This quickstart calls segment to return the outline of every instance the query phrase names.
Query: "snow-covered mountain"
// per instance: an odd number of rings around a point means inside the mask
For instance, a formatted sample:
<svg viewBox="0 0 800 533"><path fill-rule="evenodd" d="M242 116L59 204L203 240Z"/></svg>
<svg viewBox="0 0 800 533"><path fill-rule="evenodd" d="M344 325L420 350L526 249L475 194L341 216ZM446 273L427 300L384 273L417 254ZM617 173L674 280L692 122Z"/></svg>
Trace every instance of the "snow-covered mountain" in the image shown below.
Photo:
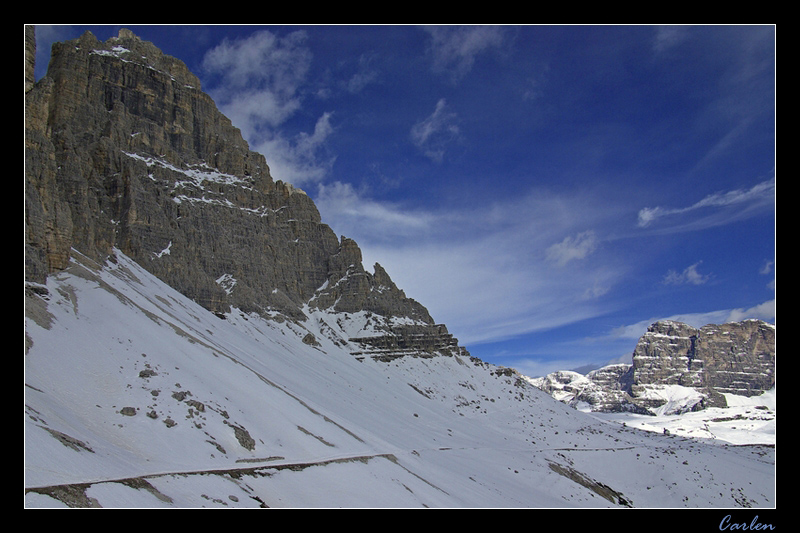
<svg viewBox="0 0 800 533"><path fill-rule="evenodd" d="M772 443L736 447L720 441L647 431L575 409L552 398L515 371L476 360L419 303L405 296L379 264L365 271L357 244L324 224L310 197L271 176L264 156L251 152L236 128L217 109L185 65L123 29L103 44L90 34L54 46L47 77L26 85L25 163L24 478L26 507L683 507L772 509L775 505L775 449Z"/></svg>
<svg viewBox="0 0 800 533"><path fill-rule="evenodd" d="M775 412L776 380L775 325L758 320L744 320L722 324L709 324L697 329L676 321L659 321L652 324L639 340L632 356L632 364L614 363L584 374L573 371L557 371L542 377L526 379L558 400L580 410L655 431L671 431L688 436L700 436L738 444L775 444Z"/></svg>
<svg viewBox="0 0 800 533"><path fill-rule="evenodd" d="M405 356L388 362L357 357L339 339L374 331L367 315L308 311L307 322L273 321L234 310L222 318L182 296L120 253L103 266L75 253L70 268L26 289L25 506L188 507L769 507L775 506L775 449L769 446L735 446L644 431L584 413L558 402L511 371L459 355ZM312 332L317 345L302 341Z"/></svg>
<svg viewBox="0 0 800 533"><path fill-rule="evenodd" d="M678 385L668 385L652 386L648 392L650 398L659 400L660 406L651 410L637 407L622 396L622 392L603 385L594 380L592 374L586 375L571 371L558 371L539 378L526 378L530 383L548 393L555 399L580 411L591 414L598 418L660 433L664 432L690 437L715 440L719 442L738 445L754 444L775 446L776 442L776 388L754 396L746 396L724 393L727 407L713 407L697 410L693 408L704 399L703 394L695 388Z"/></svg>

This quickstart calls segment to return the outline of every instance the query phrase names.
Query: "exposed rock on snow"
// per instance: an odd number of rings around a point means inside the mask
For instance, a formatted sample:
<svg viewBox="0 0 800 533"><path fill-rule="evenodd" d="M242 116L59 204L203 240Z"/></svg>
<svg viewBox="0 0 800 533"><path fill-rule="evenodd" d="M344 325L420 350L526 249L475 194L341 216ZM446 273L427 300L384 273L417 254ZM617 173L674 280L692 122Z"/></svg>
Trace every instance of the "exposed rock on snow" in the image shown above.
<svg viewBox="0 0 800 533"><path fill-rule="evenodd" d="M277 321L233 309L223 320L167 286L118 251L115 262L101 266L76 253L70 268L52 276L25 297L34 314L26 320L25 503L28 507L81 506L128 507L772 507L775 503L773 446L723 446L673 435L647 432L572 409L529 384L512 370L495 367L464 355L395 358L389 362L353 357L351 345L338 342L356 330L369 330L364 317L317 310L305 322ZM137 416L120 416L122 407L134 407ZM302 342L312 332L320 346Z"/></svg>
<svg viewBox="0 0 800 533"><path fill-rule="evenodd" d="M698 329L673 321L655 322L640 339L633 354L633 363L610 365L584 375L568 371L559 371L544 377L531 379L531 383L571 406L584 405L590 410L600 412L634 412L642 414L671 414L713 407L726 407L726 394L749 397L760 395L775 387L775 326L759 320L746 320L741 322L704 326Z"/></svg>
<svg viewBox="0 0 800 533"><path fill-rule="evenodd" d="M26 72L25 251L25 503L26 507L770 507L775 505L774 446L728 447L608 422L560 403L513 371L473 359L421 304L405 296L380 265L365 271L357 244L324 225L312 200L301 191L272 178L264 156L250 151L239 132L218 110L185 65L123 29L104 44L90 34L54 46L48 74L36 84ZM599 398L597 390L572 376L560 385L584 399ZM614 382L608 369L593 384ZM723 371L706 356L705 367Z"/></svg>
<svg viewBox="0 0 800 533"><path fill-rule="evenodd" d="M705 406L725 406L723 394L727 393L742 396L759 395L775 386L775 326L759 320L747 320L740 322L717 325L711 324L698 328L672 321L660 321L650 326L637 345L633 355L631 392L633 396L644 399L650 396L651 386L676 385L700 390L706 395ZM650 405L657 407L662 403L657 397Z"/></svg>
<svg viewBox="0 0 800 533"><path fill-rule="evenodd" d="M604 415L608 418L653 431L671 431L682 435L721 440L737 444L775 444L775 326L758 320L747 320L741 322L695 328L674 321L664 321L653 324L639 341L633 354L633 363L609 365L584 375L568 371L555 372L540 378L526 378L533 384L558 400L580 410Z"/></svg>

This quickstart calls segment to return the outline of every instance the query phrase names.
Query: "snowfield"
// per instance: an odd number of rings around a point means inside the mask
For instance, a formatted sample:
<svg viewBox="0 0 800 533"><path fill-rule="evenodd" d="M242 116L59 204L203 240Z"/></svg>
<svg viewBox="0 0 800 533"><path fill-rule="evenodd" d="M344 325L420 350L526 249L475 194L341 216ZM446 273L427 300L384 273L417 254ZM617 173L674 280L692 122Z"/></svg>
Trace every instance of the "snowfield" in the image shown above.
<svg viewBox="0 0 800 533"><path fill-rule="evenodd" d="M670 413L669 408L687 399L691 402L697 393L693 389L677 386L669 386L667 391L669 402L657 410L656 416L639 415L631 413L591 413L600 418L655 432L668 432L675 435L714 440L721 443L740 445L776 445L776 431L775 427L776 411L775 402L776 392L775 388L759 396L747 397L725 394L728 408L710 408L695 412Z"/></svg>
<svg viewBox="0 0 800 533"><path fill-rule="evenodd" d="M670 422L670 434L639 429L629 418L625 425L563 405L511 371L462 356L404 357L387 363L354 356L343 339L369 331L368 317L307 310L308 320L302 323L266 319L234 310L222 320L163 284L119 252L114 263L96 265L76 254L71 269L51 276L45 286L26 286L25 424L25 507L101 506L106 507L381 507L496 508L627 507L775 508L775 441L735 447L721 434L714 440L680 435L677 427L686 417ZM310 332L319 345L302 342Z"/></svg>
<svg viewBox="0 0 800 533"><path fill-rule="evenodd" d="M610 412L596 411L594 407L585 401L578 399L583 390L595 390L597 396L603 396L602 387L592 382L588 377L573 371L559 371L542 378L524 378L533 385L546 391L555 399L599 419L617 422L645 430L713 440L725 444L748 445L776 445L776 388L759 395L747 397L724 393L728 408L709 408L697 411L691 410L703 396L697 389L678 385L648 385L646 398L663 400L663 405L653 410L653 416L628 412Z"/></svg>

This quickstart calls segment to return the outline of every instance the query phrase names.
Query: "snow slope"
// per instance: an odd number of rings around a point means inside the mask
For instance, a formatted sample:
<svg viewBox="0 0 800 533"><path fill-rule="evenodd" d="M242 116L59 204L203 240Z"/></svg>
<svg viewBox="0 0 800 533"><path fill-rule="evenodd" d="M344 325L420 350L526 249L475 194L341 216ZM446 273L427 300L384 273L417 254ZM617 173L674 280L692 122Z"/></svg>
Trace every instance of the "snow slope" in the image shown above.
<svg viewBox="0 0 800 533"><path fill-rule="evenodd" d="M28 285L26 302L25 411L25 507L95 506L120 507L775 507L775 447L721 445L674 435L664 435L604 421L561 404L508 370L463 357L404 357L388 363L354 357L341 341L354 331L369 329L365 316L309 312L305 323L270 321L234 310L223 320L191 302L118 253L116 262L100 267L77 255L70 269L49 278L46 287ZM310 331L320 346L302 342Z"/></svg>
<svg viewBox="0 0 800 533"><path fill-rule="evenodd" d="M696 390L678 386L665 387L669 400L665 406L659 409L655 416L639 415L631 413L592 413L599 418L613 421L646 430L662 432L696 438L710 439L723 443L739 445L751 445L755 444L776 445L776 388L757 396L746 397L725 393L728 408L710 408L694 412L669 412L670 405L680 404L682 399L696 395Z"/></svg>
<svg viewBox="0 0 800 533"><path fill-rule="evenodd" d="M722 443L741 445L761 444L774 446L776 442L776 387L759 395L748 397L731 394L724 394L727 404L726 408L708 408L696 411L691 410L704 396L695 388L676 385L649 385L645 397L664 401L660 407L651 409L652 414L640 414L632 412L604 412L582 399L590 395L597 399L597 403L602 403L605 396L614 393L575 371L559 371L540 378L524 378L531 384L543 390L557 400L600 419L612 421L647 430L661 433L665 432L695 438L712 439Z"/></svg>

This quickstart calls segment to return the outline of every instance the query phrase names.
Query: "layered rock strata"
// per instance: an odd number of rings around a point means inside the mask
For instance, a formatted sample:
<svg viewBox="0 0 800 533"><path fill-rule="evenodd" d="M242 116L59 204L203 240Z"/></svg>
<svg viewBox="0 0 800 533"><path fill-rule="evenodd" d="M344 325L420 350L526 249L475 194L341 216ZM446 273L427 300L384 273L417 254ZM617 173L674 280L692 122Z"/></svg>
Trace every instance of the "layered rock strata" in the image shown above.
<svg viewBox="0 0 800 533"><path fill-rule="evenodd" d="M388 361L407 355L419 357L429 357L435 355L469 355L466 350L458 345L458 340L451 335L444 325L423 326L417 325L398 325L392 327L383 335L364 337L355 337L348 340L361 347L352 354L359 356L368 356L378 360Z"/></svg>
<svg viewBox="0 0 800 533"><path fill-rule="evenodd" d="M698 328L674 321L660 321L652 324L638 342L632 356L632 364L609 365L583 376L574 372L557 372L531 382L560 400L573 405L588 404L593 411L627 411L651 414L667 402L670 386L684 387L697 393L686 397L676 409L697 410L709 407L723 407L727 405L725 394L748 396L758 395L774 387L776 383L775 326L759 320L747 320L739 322L717 325L711 324Z"/></svg>
<svg viewBox="0 0 800 533"><path fill-rule="evenodd" d="M655 387L663 385L679 385L700 390L707 396L706 404L714 406L724 405L725 400L721 395L727 393L745 396L757 395L775 386L775 327L760 320L747 320L740 322L718 325L710 324L697 329L676 321L661 321L654 323L640 339L633 353L630 382L631 395L656 407L663 401L656 399L648 400L649 392Z"/></svg>
<svg viewBox="0 0 800 533"><path fill-rule="evenodd" d="M34 40L31 26L26 27L25 134L25 276L28 281L40 283L50 274L68 267L73 249L100 263L113 260L119 250L162 280L221 317L235 308L290 320L305 320L304 307L344 313L362 311L406 319L436 337L440 330L423 305L405 296L379 264L372 273L364 271L360 249L354 240L338 236L323 222L313 200L303 191L272 177L264 155L251 151L237 128L220 112L186 65L124 29L104 43L88 32L76 40L53 45L46 77L33 83Z"/></svg>

